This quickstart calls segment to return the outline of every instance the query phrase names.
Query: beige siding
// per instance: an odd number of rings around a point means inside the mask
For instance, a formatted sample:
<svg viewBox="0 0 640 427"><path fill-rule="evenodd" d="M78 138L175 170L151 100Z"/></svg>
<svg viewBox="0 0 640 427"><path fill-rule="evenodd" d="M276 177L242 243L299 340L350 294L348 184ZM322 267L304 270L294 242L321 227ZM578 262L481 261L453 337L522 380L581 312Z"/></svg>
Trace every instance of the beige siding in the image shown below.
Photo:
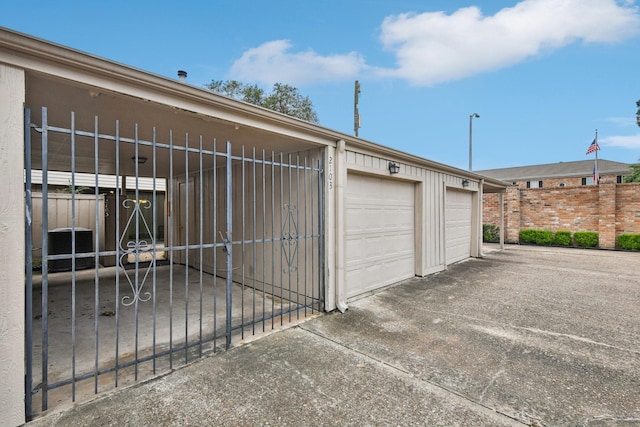
<svg viewBox="0 0 640 427"><path fill-rule="evenodd" d="M23 70L0 64L0 115L2 122L0 129L0 204L0 281L0 372L2 383L0 390L0 425L7 426L22 425L24 421L25 354L24 349L25 316L24 255L24 192L23 177L24 161L23 107L25 100L25 79Z"/></svg>
<svg viewBox="0 0 640 427"><path fill-rule="evenodd" d="M426 245L425 252L426 274L441 270L444 265L444 229L443 225L444 221L444 209L443 205L444 195L443 177L442 174L434 171L427 171L425 190L426 194L425 198L427 207L425 218L426 226L425 241Z"/></svg>

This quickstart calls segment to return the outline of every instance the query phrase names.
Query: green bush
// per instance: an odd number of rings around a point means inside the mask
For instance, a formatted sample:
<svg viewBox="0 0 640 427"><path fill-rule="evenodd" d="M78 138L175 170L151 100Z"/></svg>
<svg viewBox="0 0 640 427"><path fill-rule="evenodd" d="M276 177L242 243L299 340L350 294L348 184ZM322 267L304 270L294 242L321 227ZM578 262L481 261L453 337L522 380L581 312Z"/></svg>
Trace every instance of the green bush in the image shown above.
<svg viewBox="0 0 640 427"><path fill-rule="evenodd" d="M499 242L500 236L500 228L492 224L483 224L483 242L493 242L491 243Z"/></svg>
<svg viewBox="0 0 640 427"><path fill-rule="evenodd" d="M553 245L560 246L571 246L572 242L572 238L571 233L570 231L557 231L554 236Z"/></svg>
<svg viewBox="0 0 640 427"><path fill-rule="evenodd" d="M550 245L563 246L572 246L572 236L570 231L558 231L554 233L548 230L524 229L519 231L519 239L521 244L532 244L548 246ZM597 247L599 237L597 232L587 232L576 232L573 236L573 245L580 247ZM629 237L618 238L618 246L625 249L631 247L635 249L640 249L640 234L634 234Z"/></svg>
<svg viewBox="0 0 640 427"><path fill-rule="evenodd" d="M620 234L617 239L617 246L622 249L631 250L640 250L640 234Z"/></svg>
<svg viewBox="0 0 640 427"><path fill-rule="evenodd" d="M526 229L519 232L520 243L524 243L540 245L551 245L553 242L553 234L551 231L545 230Z"/></svg>
<svg viewBox="0 0 640 427"><path fill-rule="evenodd" d="M530 229L524 229L519 231L519 239L520 243L530 244L534 244L536 241L536 235L538 230Z"/></svg>
<svg viewBox="0 0 640 427"><path fill-rule="evenodd" d="M535 241L536 244L539 245L549 246L553 243L554 239L554 233L548 230L538 230L536 234Z"/></svg>
<svg viewBox="0 0 640 427"><path fill-rule="evenodd" d="M596 247L598 244L598 232L593 232L586 231L584 232L578 232L574 233L574 241L576 246L583 247Z"/></svg>

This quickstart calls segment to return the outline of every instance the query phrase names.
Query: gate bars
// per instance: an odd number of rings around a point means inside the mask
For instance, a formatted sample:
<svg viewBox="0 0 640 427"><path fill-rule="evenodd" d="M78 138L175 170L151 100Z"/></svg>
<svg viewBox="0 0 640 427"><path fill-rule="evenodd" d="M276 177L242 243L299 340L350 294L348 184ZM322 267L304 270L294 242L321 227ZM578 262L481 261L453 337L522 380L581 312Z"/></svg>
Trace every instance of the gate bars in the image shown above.
<svg viewBox="0 0 640 427"><path fill-rule="evenodd" d="M322 150L295 154L260 153L233 155L230 141L219 152L215 139L206 144L201 135L194 145L187 134L179 142L170 130L166 141L159 142L153 127L151 141L140 138L137 123L129 137L116 120L113 135L100 133L97 115L91 131L76 129L76 114L70 113L69 128L49 125L47 107L41 108L41 126L32 123L31 110L25 107L25 189L26 355L25 398L27 419L49 408L49 395L55 392L58 401L100 391L168 371L207 352L230 348L233 338L241 339L322 310L324 301L323 248L324 244ZM50 193L53 189L49 176L68 175L69 208L66 228L50 230ZM84 227L77 226L83 214L77 193L88 190L78 183L79 170L93 175L94 218ZM51 245L59 232L71 233L64 251ZM32 193L41 182L42 207L34 212ZM34 225L40 217L43 238L34 243ZM91 229L91 247L84 246L78 237ZM37 250L41 250L41 272L34 270L37 265ZM33 399L40 393L41 407L35 410ZM103 167L116 174L100 173ZM104 198L104 210L97 209ZM151 165L143 165L149 157Z"/></svg>

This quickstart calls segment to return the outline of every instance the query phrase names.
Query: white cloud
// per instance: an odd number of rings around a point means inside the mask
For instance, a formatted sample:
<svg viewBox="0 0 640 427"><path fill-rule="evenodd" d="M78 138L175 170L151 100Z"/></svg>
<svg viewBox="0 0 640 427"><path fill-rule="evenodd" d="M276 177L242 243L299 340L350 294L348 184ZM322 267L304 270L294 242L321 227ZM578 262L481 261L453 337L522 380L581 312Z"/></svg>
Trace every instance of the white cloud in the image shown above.
<svg viewBox="0 0 640 427"><path fill-rule="evenodd" d="M588 43L612 43L623 40L637 33L640 26L640 17L637 9L630 1L620 5L614 0L524 0L513 7L503 9L492 16L485 17L477 7L462 8L450 15L441 12L416 14L403 14L387 17L382 24L381 39L385 48L395 54L398 68L384 71L386 75L405 78L418 85L430 85L446 81L454 80L513 65L535 55L563 47L578 40Z"/></svg>
<svg viewBox="0 0 640 427"><path fill-rule="evenodd" d="M512 7L502 9L492 16L484 16L478 7L462 8L449 15L443 12L407 13L385 17L381 26L380 39L384 48L396 57L396 67L385 69L367 65L362 55L356 52L324 56L312 50L296 52L288 40L274 40L248 50L233 64L230 74L235 79L271 84L277 82L300 85L312 82L345 80L368 74L380 77L403 78L417 85L430 85L455 80L514 65L528 58L558 49L577 41L588 43L614 43L627 39L640 31L640 15L634 0L523 0Z"/></svg>
<svg viewBox="0 0 640 427"><path fill-rule="evenodd" d="M617 147L629 149L640 149L640 133L635 135L625 136L611 136L602 138L598 141L600 145L612 147Z"/></svg>
<svg viewBox="0 0 640 427"><path fill-rule="evenodd" d="M636 120L637 120L635 116L629 116L625 117L610 117L605 120L616 125L620 127L634 127L638 124L636 124Z"/></svg>
<svg viewBox="0 0 640 427"><path fill-rule="evenodd" d="M322 56L311 50L300 52L291 52L292 44L287 40L277 40L264 43L256 48L249 49L233 64L230 74L236 79L240 80L262 82L270 85L279 82L296 85L302 85L309 82L341 80L354 78L367 66L362 56L354 52L338 55Z"/></svg>

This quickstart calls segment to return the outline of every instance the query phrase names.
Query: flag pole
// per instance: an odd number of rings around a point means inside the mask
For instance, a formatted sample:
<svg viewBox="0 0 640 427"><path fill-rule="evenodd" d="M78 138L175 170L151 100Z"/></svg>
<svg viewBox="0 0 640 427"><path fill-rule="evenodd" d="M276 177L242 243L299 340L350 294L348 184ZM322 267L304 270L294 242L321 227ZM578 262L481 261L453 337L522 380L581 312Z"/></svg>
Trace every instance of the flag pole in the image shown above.
<svg viewBox="0 0 640 427"><path fill-rule="evenodd" d="M596 149L595 154L595 169L596 173L595 174L594 179L596 179L596 184L599 184L599 177L598 164L597 166L598 160L598 149ZM598 140L597 142L598 136L598 131L596 128L595 133L595 137L596 147L598 147Z"/></svg>

